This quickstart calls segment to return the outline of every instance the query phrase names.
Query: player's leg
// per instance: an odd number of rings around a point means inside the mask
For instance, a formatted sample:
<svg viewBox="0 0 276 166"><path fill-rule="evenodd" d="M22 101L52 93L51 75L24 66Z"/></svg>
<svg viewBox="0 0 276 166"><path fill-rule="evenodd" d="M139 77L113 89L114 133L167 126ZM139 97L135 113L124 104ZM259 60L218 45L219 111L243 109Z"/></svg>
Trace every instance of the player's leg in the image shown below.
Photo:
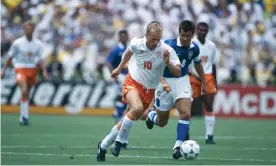
<svg viewBox="0 0 276 166"><path fill-rule="evenodd" d="M203 96L203 99L206 111L205 114L205 127L206 131L205 136L206 141L204 142L207 144L215 144L214 140L213 139L214 128L216 119L215 118L215 114L213 112L213 108L214 94L207 94Z"/></svg>
<svg viewBox="0 0 276 166"><path fill-rule="evenodd" d="M22 96L20 102L20 115L19 120L21 125L28 125L29 123L28 124L29 112L29 89L27 83L28 82L24 80L21 80L17 81L17 83L20 88L22 93Z"/></svg>
<svg viewBox="0 0 276 166"><path fill-rule="evenodd" d="M106 151L110 145L112 145L114 143L119 131L119 128L120 130L122 120L120 121L116 124L115 124L111 130L108 135L106 135L104 139L98 143L98 148L97 161L105 161L105 157ZM128 140L127 140L122 144L122 148L126 149L127 148ZM129 112L129 106L127 106L126 111L126 113Z"/></svg>
<svg viewBox="0 0 276 166"><path fill-rule="evenodd" d="M113 155L117 157L119 155L122 145L122 143L126 142L128 139L129 134L131 129L135 122L144 112L144 107L143 103L141 99L138 91L134 89L133 89L127 92L126 95L126 100L129 105L130 109L127 113L122 120L120 128L118 134L114 143L112 146L111 151Z"/></svg>
<svg viewBox="0 0 276 166"><path fill-rule="evenodd" d="M205 107L205 127L206 131L205 136L206 140L206 144L215 144L213 137L215 122L215 116L213 112L213 104L215 96L216 91L215 82L213 75L205 75L205 77L207 88L205 95L203 95L203 100Z"/></svg>
<svg viewBox="0 0 276 166"><path fill-rule="evenodd" d="M154 99L153 99L146 110L145 110L143 114L139 119L145 121L147 120L148 115L150 111L152 111L154 104Z"/></svg>
<svg viewBox="0 0 276 166"><path fill-rule="evenodd" d="M20 114L19 121L21 125L28 125L28 118L29 100L29 91L28 86L27 79L26 75L22 69L16 69L16 79L17 85L18 85L20 89L22 94L20 102Z"/></svg>
<svg viewBox="0 0 276 166"><path fill-rule="evenodd" d="M109 146L113 144L118 134L120 126L121 126L121 121L119 122L113 126L111 130L108 135L106 135L104 139L98 143L98 148L97 161L105 161L105 155Z"/></svg>
<svg viewBox="0 0 276 166"><path fill-rule="evenodd" d="M185 140L186 137L189 132L190 125L191 111L191 98L181 98L177 100L175 105L177 110L178 110L179 116L179 121L177 127L177 133L176 140L175 144L173 148L173 158L176 159L181 158L180 147Z"/></svg>
<svg viewBox="0 0 276 166"><path fill-rule="evenodd" d="M152 129L154 125L156 125L160 127L165 127L168 122L169 117L170 113L169 109L168 111L162 111L158 110L155 106L154 108L152 108L148 114L148 117L146 121L146 124L149 129Z"/></svg>
<svg viewBox="0 0 276 166"><path fill-rule="evenodd" d="M194 113L197 112L198 106L197 104L199 103L201 94L201 82L196 77L191 75L192 76L189 76L190 83L192 90L192 96L193 100L191 104L191 115L192 117ZM185 140L189 140L190 138L190 136L189 131L185 139Z"/></svg>
<svg viewBox="0 0 276 166"><path fill-rule="evenodd" d="M154 125L156 125L160 127L164 127L167 123L169 118L170 110L174 105L174 102L171 96L172 92L173 91L169 92L170 93L164 91L162 86L161 84L156 88L155 93L154 107L150 109L147 117L146 124L149 129L152 129Z"/></svg>

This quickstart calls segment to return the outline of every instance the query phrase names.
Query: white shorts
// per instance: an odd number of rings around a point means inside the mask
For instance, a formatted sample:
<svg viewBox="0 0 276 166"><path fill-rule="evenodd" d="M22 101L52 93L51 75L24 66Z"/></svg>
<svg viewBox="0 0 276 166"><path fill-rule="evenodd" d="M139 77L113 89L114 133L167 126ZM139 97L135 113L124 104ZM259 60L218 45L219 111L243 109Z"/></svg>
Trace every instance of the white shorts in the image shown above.
<svg viewBox="0 0 276 166"><path fill-rule="evenodd" d="M182 77L176 78L165 78L167 82L170 86L172 90L168 94L167 92L163 90L162 84L160 82L159 84L155 91L155 100L154 105L158 110L163 111L168 111L174 106L177 99L186 98L190 99L192 102L192 89L190 83L189 78L187 75Z"/></svg>

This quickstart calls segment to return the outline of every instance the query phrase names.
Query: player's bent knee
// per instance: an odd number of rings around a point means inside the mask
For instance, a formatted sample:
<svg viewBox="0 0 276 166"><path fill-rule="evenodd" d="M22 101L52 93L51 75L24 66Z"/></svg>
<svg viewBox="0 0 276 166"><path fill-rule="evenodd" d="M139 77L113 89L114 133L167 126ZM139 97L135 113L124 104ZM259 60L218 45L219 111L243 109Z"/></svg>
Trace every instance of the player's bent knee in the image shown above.
<svg viewBox="0 0 276 166"><path fill-rule="evenodd" d="M191 111L181 111L183 112L179 112L179 115L180 119L186 119L187 120L191 118Z"/></svg>
<svg viewBox="0 0 276 166"><path fill-rule="evenodd" d="M158 122L158 126L161 127L165 127L167 125L168 121L166 120L161 121L163 120L159 120Z"/></svg>
<svg viewBox="0 0 276 166"><path fill-rule="evenodd" d="M138 105L131 108L131 113L133 117L133 118L137 119L142 116L142 115L144 111L143 105Z"/></svg>

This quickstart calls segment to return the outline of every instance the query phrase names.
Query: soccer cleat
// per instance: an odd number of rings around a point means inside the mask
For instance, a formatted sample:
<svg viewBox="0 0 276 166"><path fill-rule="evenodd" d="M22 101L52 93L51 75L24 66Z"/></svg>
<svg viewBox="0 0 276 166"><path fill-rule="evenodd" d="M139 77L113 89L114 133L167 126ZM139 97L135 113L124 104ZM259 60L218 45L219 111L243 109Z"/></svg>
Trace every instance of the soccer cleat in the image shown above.
<svg viewBox="0 0 276 166"><path fill-rule="evenodd" d="M174 147L173 154L173 158L177 160L178 159L181 157L182 157L180 150L180 147L176 147L175 149Z"/></svg>
<svg viewBox="0 0 276 166"><path fill-rule="evenodd" d="M148 129L152 129L154 127L154 123L147 117L146 121L145 121Z"/></svg>
<svg viewBox="0 0 276 166"><path fill-rule="evenodd" d="M208 137L205 142L207 144L216 144L214 140L213 139L213 135L209 135L206 137Z"/></svg>
<svg viewBox="0 0 276 166"><path fill-rule="evenodd" d="M117 157L119 156L122 145L122 143L118 141L115 141L111 148L111 151L114 156Z"/></svg>
<svg viewBox="0 0 276 166"><path fill-rule="evenodd" d="M123 143L121 147L121 149L122 149L126 150L127 148L128 143L127 145L127 143Z"/></svg>
<svg viewBox="0 0 276 166"><path fill-rule="evenodd" d="M29 122L27 118L23 117L22 116L22 120L20 120L20 125L24 126L28 126L29 124Z"/></svg>
<svg viewBox="0 0 276 166"><path fill-rule="evenodd" d="M105 161L105 158L106 150L100 147L101 143L101 140L98 144L98 150L97 157L97 161Z"/></svg>

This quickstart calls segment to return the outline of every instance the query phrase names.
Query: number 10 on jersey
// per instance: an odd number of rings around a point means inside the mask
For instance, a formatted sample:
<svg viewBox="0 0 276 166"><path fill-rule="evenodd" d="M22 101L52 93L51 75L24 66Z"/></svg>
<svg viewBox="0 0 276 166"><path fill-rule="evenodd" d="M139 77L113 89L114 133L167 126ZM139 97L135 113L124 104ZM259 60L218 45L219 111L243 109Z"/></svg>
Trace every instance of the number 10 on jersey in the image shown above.
<svg viewBox="0 0 276 166"><path fill-rule="evenodd" d="M151 70L152 68L152 62L148 61L145 61L144 64L144 69Z"/></svg>

